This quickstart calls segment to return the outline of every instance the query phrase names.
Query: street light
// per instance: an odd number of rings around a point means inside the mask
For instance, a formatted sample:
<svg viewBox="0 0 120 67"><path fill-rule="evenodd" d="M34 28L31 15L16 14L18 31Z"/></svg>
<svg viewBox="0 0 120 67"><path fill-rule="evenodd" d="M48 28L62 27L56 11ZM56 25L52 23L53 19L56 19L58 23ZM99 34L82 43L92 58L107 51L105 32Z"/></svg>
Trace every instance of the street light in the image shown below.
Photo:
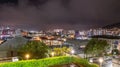
<svg viewBox="0 0 120 67"><path fill-rule="evenodd" d="M64 42L68 40L64 39L63 39Z"/></svg>
<svg viewBox="0 0 120 67"><path fill-rule="evenodd" d="M53 51L51 54L53 58L55 53Z"/></svg>
<svg viewBox="0 0 120 67"><path fill-rule="evenodd" d="M90 58L89 62L92 63L93 63L93 58Z"/></svg>
<svg viewBox="0 0 120 67"><path fill-rule="evenodd" d="M72 57L75 52L72 48L70 55L71 53L70 58L69 64L70 63L72 62ZM71 66L70 65L70 67L71 67Z"/></svg>
<svg viewBox="0 0 120 67"><path fill-rule="evenodd" d="M72 56L75 52L73 49L71 52Z"/></svg>
<svg viewBox="0 0 120 67"><path fill-rule="evenodd" d="M31 55L27 54L25 56L27 60L31 57L29 56Z"/></svg>
<svg viewBox="0 0 120 67"><path fill-rule="evenodd" d="M100 66L101 67L102 67L103 59L104 58L99 58Z"/></svg>

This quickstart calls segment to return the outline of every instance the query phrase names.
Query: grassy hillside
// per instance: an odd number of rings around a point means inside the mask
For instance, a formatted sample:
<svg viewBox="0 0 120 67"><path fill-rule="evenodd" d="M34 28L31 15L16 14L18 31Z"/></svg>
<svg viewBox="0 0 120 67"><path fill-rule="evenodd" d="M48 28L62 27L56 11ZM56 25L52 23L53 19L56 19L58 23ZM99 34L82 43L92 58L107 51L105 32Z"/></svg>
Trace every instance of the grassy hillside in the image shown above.
<svg viewBox="0 0 120 67"><path fill-rule="evenodd" d="M57 65L67 64L72 63L77 63L77 64L82 66L85 67L99 67L97 65L93 64L89 64L86 60L77 58L72 58L74 57L70 58L72 57L63 56L62 57L58 57L48 58L37 60L21 61L17 62L4 63L0 64L0 67L47 67Z"/></svg>

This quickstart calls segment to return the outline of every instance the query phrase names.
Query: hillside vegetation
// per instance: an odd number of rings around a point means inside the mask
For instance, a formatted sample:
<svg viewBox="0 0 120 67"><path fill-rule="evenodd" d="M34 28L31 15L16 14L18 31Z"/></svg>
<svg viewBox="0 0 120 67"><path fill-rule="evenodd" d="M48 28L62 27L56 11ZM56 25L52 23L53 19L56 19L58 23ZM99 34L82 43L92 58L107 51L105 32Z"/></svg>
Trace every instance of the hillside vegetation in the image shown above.
<svg viewBox="0 0 120 67"><path fill-rule="evenodd" d="M87 62L89 61L83 59L72 57L67 56L63 56L61 57L56 57L48 58L37 60L32 60L22 61L14 62L6 63L2 63L1 62L0 67L48 67L57 65L61 65L65 64L74 63L83 67L99 67L95 64L91 64Z"/></svg>

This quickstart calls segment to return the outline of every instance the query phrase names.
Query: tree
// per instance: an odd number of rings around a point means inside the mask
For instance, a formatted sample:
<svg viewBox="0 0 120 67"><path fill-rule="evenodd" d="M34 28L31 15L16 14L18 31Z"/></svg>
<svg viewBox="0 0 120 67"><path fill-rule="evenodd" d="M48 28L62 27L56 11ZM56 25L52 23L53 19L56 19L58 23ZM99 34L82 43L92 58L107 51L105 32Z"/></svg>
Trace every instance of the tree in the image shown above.
<svg viewBox="0 0 120 67"><path fill-rule="evenodd" d="M106 52L110 45L108 44L106 40L92 39L91 39L86 46L84 52L86 55L98 56L102 56L105 52L106 54Z"/></svg>
<svg viewBox="0 0 120 67"><path fill-rule="evenodd" d="M112 55L119 55L119 50L117 49L113 49L112 51Z"/></svg>
<svg viewBox="0 0 120 67"><path fill-rule="evenodd" d="M61 47L63 48L54 48L53 51L55 54L55 56L63 56L67 54L68 53L70 53L71 49L66 47Z"/></svg>
<svg viewBox="0 0 120 67"><path fill-rule="evenodd" d="M49 49L45 43L38 41L30 41L28 42L23 46L18 49L18 55L23 59L25 59L25 55L28 54L30 55L30 59L39 59L44 58L48 56L48 51Z"/></svg>

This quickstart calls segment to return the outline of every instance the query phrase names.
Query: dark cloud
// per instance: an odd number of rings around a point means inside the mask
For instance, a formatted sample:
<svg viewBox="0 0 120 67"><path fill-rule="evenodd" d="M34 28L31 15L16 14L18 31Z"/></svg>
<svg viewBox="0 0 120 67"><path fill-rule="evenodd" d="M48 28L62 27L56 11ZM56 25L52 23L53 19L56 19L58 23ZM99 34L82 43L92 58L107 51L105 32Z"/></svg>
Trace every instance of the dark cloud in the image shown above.
<svg viewBox="0 0 120 67"><path fill-rule="evenodd" d="M13 2L7 3L2 3L0 10L0 25L7 25L11 26L24 28L37 29L50 29L57 28L74 29L87 29L95 27L101 27L105 25L113 23L120 22L120 6L119 4L120 0L85 0L28 0L20 0L18 1L18 5L14 5L11 3L15 3L16 4L15 0Z"/></svg>

